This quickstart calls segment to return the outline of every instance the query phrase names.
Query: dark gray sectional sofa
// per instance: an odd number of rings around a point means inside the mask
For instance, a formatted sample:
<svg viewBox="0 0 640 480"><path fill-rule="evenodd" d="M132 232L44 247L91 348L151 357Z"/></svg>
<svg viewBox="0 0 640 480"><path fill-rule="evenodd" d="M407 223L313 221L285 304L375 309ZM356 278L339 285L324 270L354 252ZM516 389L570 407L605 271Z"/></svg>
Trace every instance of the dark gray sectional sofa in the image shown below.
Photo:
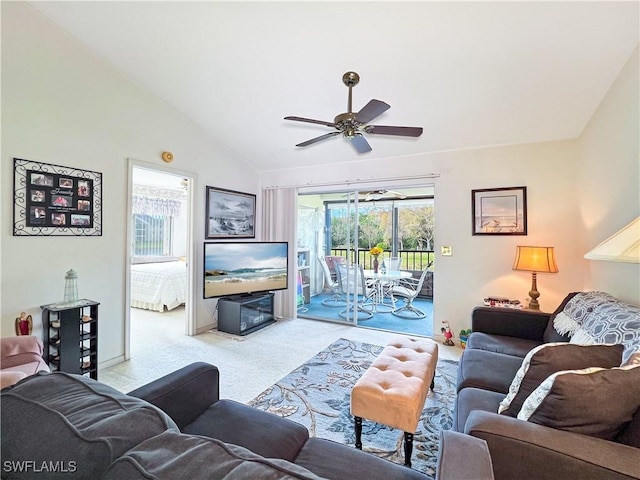
<svg viewBox="0 0 640 480"><path fill-rule="evenodd" d="M340 480L428 480L427 475L348 446L318 438L310 438L306 428L294 422L229 400L219 399L219 373L217 367L204 363L194 363L127 394L85 377L56 372L31 376L2 391L1 432L2 479L67 478L94 480L164 479L301 480L331 479ZM465 478L473 472L474 478L492 479L490 458L484 441L454 432L445 432L441 439L441 459L436 477L440 480Z"/></svg>
<svg viewBox="0 0 640 480"><path fill-rule="evenodd" d="M605 439L552 427L498 413L499 406L509 391L511 383L523 362L523 358L535 347L553 342L567 342L570 338L558 334L554 328L554 320L576 293L569 294L553 314L536 311L486 307L476 307L472 313L472 331L460 362L458 373L458 389L453 422L453 430L484 439L488 444L492 460L495 478L499 480L526 479L640 479L640 403L635 403L637 409L613 439ZM593 403L587 407L602 411L624 401L638 402L640 387L638 382L624 391L606 385L593 388ZM629 307L629 312L637 318L637 307ZM617 354L619 363L623 347L618 345ZM638 379L640 367L632 370ZM593 309L589 306L587 313Z"/></svg>

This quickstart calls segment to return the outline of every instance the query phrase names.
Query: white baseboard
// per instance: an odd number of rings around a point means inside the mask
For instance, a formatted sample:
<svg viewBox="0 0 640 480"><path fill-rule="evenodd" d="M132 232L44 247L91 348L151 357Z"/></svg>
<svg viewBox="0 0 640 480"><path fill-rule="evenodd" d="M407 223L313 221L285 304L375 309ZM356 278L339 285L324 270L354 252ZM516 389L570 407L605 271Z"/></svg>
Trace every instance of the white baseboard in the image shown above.
<svg viewBox="0 0 640 480"><path fill-rule="evenodd" d="M98 363L98 370L108 368L117 364L121 363L125 361L124 355L121 355L114 358L101 362Z"/></svg>
<svg viewBox="0 0 640 480"><path fill-rule="evenodd" d="M212 323L206 326L197 328L196 331L195 335L198 335L206 332L210 330L218 328L216 323Z"/></svg>

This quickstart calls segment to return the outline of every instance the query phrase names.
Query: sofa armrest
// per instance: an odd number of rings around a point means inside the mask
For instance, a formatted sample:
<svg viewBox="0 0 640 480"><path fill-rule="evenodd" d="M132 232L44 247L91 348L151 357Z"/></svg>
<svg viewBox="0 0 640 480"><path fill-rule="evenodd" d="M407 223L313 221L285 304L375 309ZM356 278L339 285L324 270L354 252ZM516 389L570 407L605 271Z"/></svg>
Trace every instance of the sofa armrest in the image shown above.
<svg viewBox="0 0 640 480"><path fill-rule="evenodd" d="M212 405L219 400L219 371L217 367L203 362L196 362L171 373L130 392L129 395L143 399L158 407L170 416L176 423L180 429L192 422Z"/></svg>
<svg viewBox="0 0 640 480"><path fill-rule="evenodd" d="M537 480L548 480L562 478L578 478L601 479L639 479L640 475L639 449L634 447L597 438L551 428L499 414L476 410L471 412L465 425L465 433L485 440L490 450L494 473L496 480L520 478L531 478L533 471Z"/></svg>
<svg viewBox="0 0 640 480"><path fill-rule="evenodd" d="M505 308L487 307L475 307L472 312L472 331L520 338L542 342L544 333L552 314L533 310L526 310Z"/></svg>
<svg viewBox="0 0 640 480"><path fill-rule="evenodd" d="M486 480L494 480L491 458L486 442L478 438L449 430L441 430L436 471L436 480L458 480L463 479Z"/></svg>

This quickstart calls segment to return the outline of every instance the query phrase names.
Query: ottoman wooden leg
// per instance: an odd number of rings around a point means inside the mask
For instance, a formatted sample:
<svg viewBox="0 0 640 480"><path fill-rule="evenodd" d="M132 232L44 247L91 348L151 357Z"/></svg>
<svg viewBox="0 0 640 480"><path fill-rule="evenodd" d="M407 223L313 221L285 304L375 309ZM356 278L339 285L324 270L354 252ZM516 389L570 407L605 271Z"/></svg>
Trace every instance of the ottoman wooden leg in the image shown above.
<svg viewBox="0 0 640 480"><path fill-rule="evenodd" d="M357 416L355 416L355 437L356 435L355 444L356 448L362 450L361 433L362 435L362 418Z"/></svg>
<svg viewBox="0 0 640 480"><path fill-rule="evenodd" d="M413 447L413 434L408 432L404 432L404 448L405 460L404 465L411 468L411 458Z"/></svg>
<svg viewBox="0 0 640 480"><path fill-rule="evenodd" d="M435 384L435 373L434 371L434 376L433 376L431 381L430 388L433 392Z"/></svg>

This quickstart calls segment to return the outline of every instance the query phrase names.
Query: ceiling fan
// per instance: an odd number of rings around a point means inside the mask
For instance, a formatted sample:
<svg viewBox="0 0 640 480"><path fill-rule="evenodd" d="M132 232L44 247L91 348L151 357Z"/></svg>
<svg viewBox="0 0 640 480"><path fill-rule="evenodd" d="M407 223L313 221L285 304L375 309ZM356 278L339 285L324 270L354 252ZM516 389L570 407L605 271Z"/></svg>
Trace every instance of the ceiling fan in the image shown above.
<svg viewBox="0 0 640 480"><path fill-rule="evenodd" d="M358 192L359 194L364 196L363 201L374 201L384 199L404 199L408 196L401 192L382 189L384 190L379 190L362 192Z"/></svg>
<svg viewBox="0 0 640 480"><path fill-rule="evenodd" d="M364 201L376 201L384 199L406 199L407 195L401 192L383 189L378 190L368 191L358 191L358 199Z"/></svg>
<svg viewBox="0 0 640 480"><path fill-rule="evenodd" d="M359 83L360 77L356 72L349 71L343 75L342 80L349 90L348 97L348 112L337 115L332 122L317 120L294 116L288 116L283 119L288 120L317 124L335 128L335 131L316 137L296 145L298 147L304 147L336 136L341 134L348 139L359 153L365 153L372 150L363 134L376 134L415 137L421 136L423 127L368 125L369 122L390 108L388 104L379 100L372 99L357 113L352 112L352 88Z"/></svg>

